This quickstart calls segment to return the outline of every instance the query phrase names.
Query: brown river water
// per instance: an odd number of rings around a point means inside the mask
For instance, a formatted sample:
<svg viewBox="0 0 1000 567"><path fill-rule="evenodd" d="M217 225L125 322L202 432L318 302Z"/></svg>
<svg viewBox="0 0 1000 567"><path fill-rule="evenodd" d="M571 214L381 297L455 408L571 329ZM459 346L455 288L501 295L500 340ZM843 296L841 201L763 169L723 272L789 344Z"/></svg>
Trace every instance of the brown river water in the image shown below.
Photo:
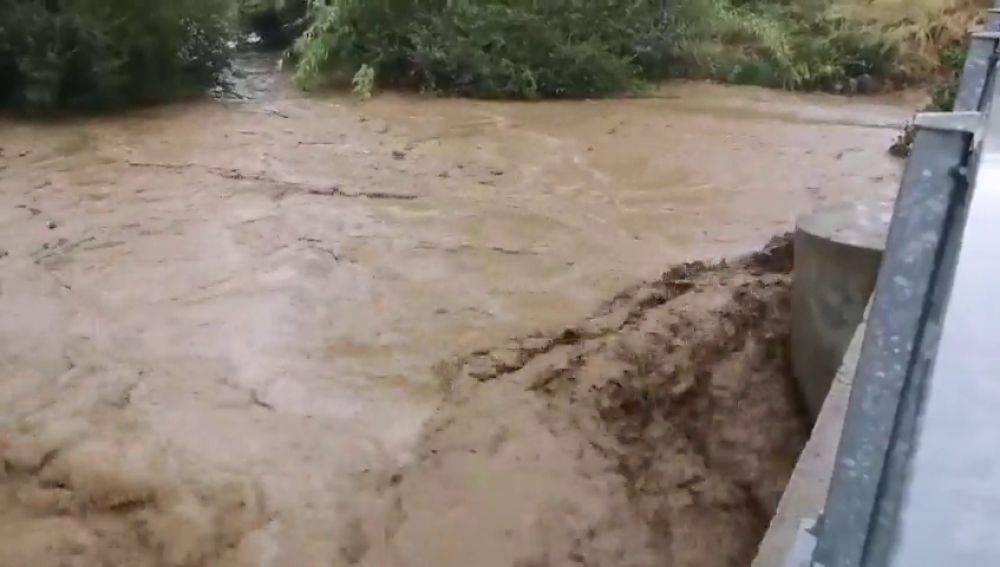
<svg viewBox="0 0 1000 567"><path fill-rule="evenodd" d="M720 545L729 532L692 534L640 498L657 448L643 445L647 466L628 464L636 445L622 417L597 400L603 425L561 406L560 399L584 400L602 387L572 391L552 385L552 368L627 375L645 359L661 361L649 345L630 347L632 355L590 364L615 341L645 341L644 325L665 325L689 343L706 334L742 337L725 369L767 358L752 346L772 344L765 324L739 313L770 313L747 298L771 297L788 282L704 268L656 280L676 262L742 255L792 227L796 215L828 202L892 198L902 167L885 150L914 107L912 101L840 98L698 84L675 84L640 99L525 103L471 101L384 94L366 103L340 96L304 96L271 70L248 74L249 98L192 102L103 117L40 124L0 121L0 566L295 566L364 564L372 566L737 565L752 543ZM773 503L795 455L785 448L781 470L768 478L718 484L716 510L733 510L728 501ZM685 516L690 525L737 531L752 517L757 526L765 512L746 503L748 516ZM781 434L752 446L778 452L804 435L791 409L780 409ZM695 308L726 315L731 326L670 319ZM737 435L758 423L744 417L721 424ZM695 350L668 364L729 354ZM667 440L678 424L667 419L658 431ZM760 498L731 490L762 485ZM679 286L698 292L671 304ZM694 505L668 500L674 513Z"/></svg>

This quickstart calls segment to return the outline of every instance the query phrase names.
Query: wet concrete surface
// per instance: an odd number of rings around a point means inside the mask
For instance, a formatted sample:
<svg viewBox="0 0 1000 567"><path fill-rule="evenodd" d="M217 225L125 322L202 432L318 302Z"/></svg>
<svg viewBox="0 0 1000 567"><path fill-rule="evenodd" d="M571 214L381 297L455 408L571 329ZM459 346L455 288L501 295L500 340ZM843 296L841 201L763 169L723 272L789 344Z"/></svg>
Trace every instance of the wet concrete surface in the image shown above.
<svg viewBox="0 0 1000 567"><path fill-rule="evenodd" d="M515 336L558 329L587 315L627 285L656 276L676 261L744 253L792 226L796 215L825 202L892 197L901 168L884 151L912 106L891 101L852 100L697 84L670 85L648 99L507 104L386 94L364 103L340 96L304 96L267 69L247 75L253 95L241 100L196 102L54 124L0 121L0 405L0 452L5 462L0 503L0 565L122 564L137 565L319 565L356 563L365 555L352 514L369 498L364 476L389 472L412 461L426 423L445 398L440 369L450 361Z"/></svg>

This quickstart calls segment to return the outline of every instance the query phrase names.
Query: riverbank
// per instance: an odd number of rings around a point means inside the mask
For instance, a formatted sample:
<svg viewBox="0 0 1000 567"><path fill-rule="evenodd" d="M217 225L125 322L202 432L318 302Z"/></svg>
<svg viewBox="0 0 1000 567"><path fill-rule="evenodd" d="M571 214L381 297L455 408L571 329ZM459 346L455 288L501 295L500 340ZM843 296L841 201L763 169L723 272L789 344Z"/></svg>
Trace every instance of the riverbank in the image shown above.
<svg viewBox="0 0 1000 567"><path fill-rule="evenodd" d="M304 89L334 84L364 98L385 89L496 99L590 98L640 94L662 81L680 78L844 94L868 94L918 86L938 90L960 64L966 38L989 0L818 0L807 2L721 0L546 2L475 0L440 2L432 0L390 2L278 0L186 0L141 7L85 1L47 6L21 0L0 0L0 12L8 16L0 24L0 108L35 116L108 111L189 98L224 85L241 34L251 34L265 47L289 46L287 63Z"/></svg>

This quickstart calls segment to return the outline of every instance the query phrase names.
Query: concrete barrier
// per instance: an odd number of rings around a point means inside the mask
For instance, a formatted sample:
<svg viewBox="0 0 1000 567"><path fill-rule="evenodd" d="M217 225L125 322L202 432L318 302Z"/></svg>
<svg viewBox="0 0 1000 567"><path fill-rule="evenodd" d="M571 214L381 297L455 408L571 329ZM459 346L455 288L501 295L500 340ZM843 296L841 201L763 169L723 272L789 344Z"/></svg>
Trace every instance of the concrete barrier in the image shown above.
<svg viewBox="0 0 1000 567"><path fill-rule="evenodd" d="M784 567L799 530L819 517L827 495L865 329L864 319L876 281L892 211L890 204L844 204L819 210L800 218L796 227L793 284L792 360L794 376L815 424L810 439L801 455L753 563L753 567Z"/></svg>
<svg viewBox="0 0 1000 567"><path fill-rule="evenodd" d="M875 286L893 208L889 203L852 204L829 207L801 217L797 224L795 236L795 262L793 278L792 319L792 368L794 376L812 419L816 419Z"/></svg>
<svg viewBox="0 0 1000 567"><path fill-rule="evenodd" d="M828 492L845 418L854 376L857 366L866 325L863 320L854 332L840 368L836 374L807 444L802 452L779 504L778 509L760 545L752 567L786 567L799 530L815 521L822 510Z"/></svg>

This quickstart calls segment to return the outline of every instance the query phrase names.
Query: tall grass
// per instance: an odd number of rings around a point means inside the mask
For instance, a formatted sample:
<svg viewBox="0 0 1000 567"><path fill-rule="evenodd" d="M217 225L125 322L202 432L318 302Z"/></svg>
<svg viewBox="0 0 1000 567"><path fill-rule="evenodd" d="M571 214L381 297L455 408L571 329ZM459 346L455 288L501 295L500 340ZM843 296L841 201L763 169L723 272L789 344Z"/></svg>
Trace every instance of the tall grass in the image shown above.
<svg viewBox="0 0 1000 567"><path fill-rule="evenodd" d="M886 49L894 52L896 79L900 82L918 81L947 72L954 67L955 59L963 57L967 34L979 23L987 8L992 6L992 0L834 0L830 7L831 12L851 26L862 30L871 35L879 37Z"/></svg>

